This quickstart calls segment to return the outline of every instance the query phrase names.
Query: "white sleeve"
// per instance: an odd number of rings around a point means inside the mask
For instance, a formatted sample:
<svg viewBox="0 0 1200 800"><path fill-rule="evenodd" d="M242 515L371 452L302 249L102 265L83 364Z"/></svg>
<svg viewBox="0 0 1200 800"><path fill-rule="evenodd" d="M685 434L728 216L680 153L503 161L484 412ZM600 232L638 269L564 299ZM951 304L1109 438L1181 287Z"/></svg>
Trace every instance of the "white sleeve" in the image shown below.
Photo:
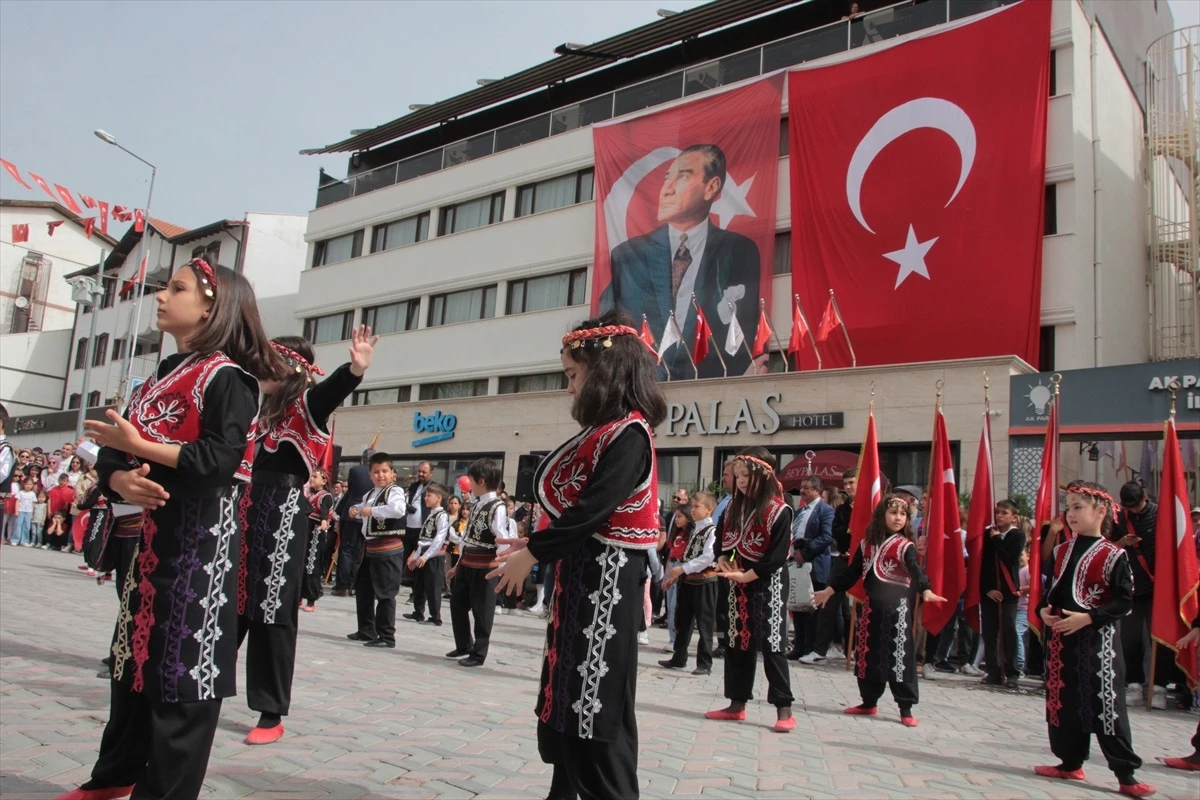
<svg viewBox="0 0 1200 800"><path fill-rule="evenodd" d="M443 554L445 544L448 537L449 527L448 515L444 513L439 513L437 519L435 537L429 544L421 556L427 560L435 558Z"/></svg>
<svg viewBox="0 0 1200 800"><path fill-rule="evenodd" d="M406 498L404 490L397 486L393 486L389 491L386 504L373 506L371 513L372 517L384 519L402 519L407 517Z"/></svg>
<svg viewBox="0 0 1200 800"><path fill-rule="evenodd" d="M507 538L511 535L508 523L508 519L507 508L503 503L499 503L496 507L492 514L492 519L491 530L494 536Z"/></svg>
<svg viewBox="0 0 1200 800"><path fill-rule="evenodd" d="M685 574L697 574L712 565L715 557L715 535L716 527L712 526L707 531L704 548L700 556L690 561L683 563L682 567Z"/></svg>
<svg viewBox="0 0 1200 800"><path fill-rule="evenodd" d="M10 447L0 448L0 475L11 476L15 461L15 450Z"/></svg>

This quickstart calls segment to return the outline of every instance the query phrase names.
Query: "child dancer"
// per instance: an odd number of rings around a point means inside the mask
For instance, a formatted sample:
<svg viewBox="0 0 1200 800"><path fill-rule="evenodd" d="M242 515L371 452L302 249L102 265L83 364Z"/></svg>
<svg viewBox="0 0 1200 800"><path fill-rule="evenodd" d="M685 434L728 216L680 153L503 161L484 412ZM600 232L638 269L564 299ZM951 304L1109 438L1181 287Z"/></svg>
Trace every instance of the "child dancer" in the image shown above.
<svg viewBox="0 0 1200 800"><path fill-rule="evenodd" d="M324 572L320 557L323 548L325 536L329 528L335 498L325 488L329 477L323 468L312 472L307 488L306 498L312 509L308 515L309 533L302 592L303 605L302 610L309 613L315 612L315 603L323 596L322 581Z"/></svg>
<svg viewBox="0 0 1200 800"><path fill-rule="evenodd" d="M928 588L928 579L920 567L908 500L904 495L888 494L876 507L859 548L854 554L850 567L827 587L814 595L814 603L820 608L837 592L849 591L861 578L867 596L859 620L855 638L855 668L862 704L845 709L845 714L873 716L878 713L877 704L886 686L899 706L901 722L909 728L919 725L911 709L919 701L913 627L916 595L920 595L924 602L945 602Z"/></svg>
<svg viewBox="0 0 1200 800"><path fill-rule="evenodd" d="M1133 600L1133 577L1125 551L1109 540L1117 504L1099 484L1076 480L1068 486L1066 520L1075 537L1055 548L1053 579L1038 611L1045 625L1047 661L1046 713L1051 751L1061 760L1057 766L1037 766L1034 772L1045 777L1084 781L1083 763L1088 759L1092 734L1118 780L1120 793L1137 798L1154 794L1155 787L1136 781L1135 772L1143 763L1133 750L1126 706L1124 660L1116 622L1130 611Z"/></svg>
<svg viewBox="0 0 1200 800"><path fill-rule="evenodd" d="M647 552L656 546L658 535L657 474L651 432L666 417L666 405L655 376L656 360L623 315L611 311L565 335L560 355L572 401L572 416L584 428L545 459L535 474L535 493L553 521L498 557L499 591L519 592L534 563L556 562L555 593L548 630L537 709L538 750L543 761L554 765L551 798L638 798L636 697L638 620L644 603L638 587L647 566Z"/></svg>
<svg viewBox="0 0 1200 800"><path fill-rule="evenodd" d="M459 665L466 667L478 667L485 663L489 647L496 606L496 580L487 576L497 555L497 538L509 538L508 518L505 502L497 494L501 473L499 466L490 459L480 459L471 464L468 471L472 494L476 499L463 536L462 553L454 570L451 597L451 612L455 649L447 654L446 658L461 658ZM474 618L473 630L468 614Z"/></svg>
<svg viewBox="0 0 1200 800"><path fill-rule="evenodd" d="M734 462L736 493L727 513L717 567L718 576L728 582L729 629L724 671L725 697L731 701L728 708L707 712L707 719L740 721L746 718L745 704L752 698L756 656L761 651L768 684L768 702L777 708L775 732L788 732L796 725L791 709L792 697L786 654L788 576L785 566L791 541L792 510L782 499L782 490L775 473L775 460L765 448L753 447L740 451Z"/></svg>
<svg viewBox="0 0 1200 800"><path fill-rule="evenodd" d="M445 574L444 555L450 526L448 514L442 507L449 490L442 484L431 482L425 485L423 494L425 506L431 510L421 527L415 551L408 560L407 565L413 576L414 613L416 621L436 626L442 626L441 612L443 583ZM424 620L426 604L429 611L429 620Z"/></svg>
<svg viewBox="0 0 1200 800"><path fill-rule="evenodd" d="M239 647L248 638L246 665L246 694L249 707L260 713L260 720L244 741L249 745L275 743L284 733L281 717L288 715L294 670L298 616L308 543L308 510L302 490L323 456L330 439L325 422L359 384L370 364L376 339L365 325L354 330L349 348L350 360L316 385L313 375L322 375L310 344L302 337L279 337L270 344L287 365L286 378L262 382L262 412L255 429L257 448L249 487L239 509L243 529L237 598Z"/></svg>
<svg viewBox="0 0 1200 800"><path fill-rule="evenodd" d="M194 259L174 272L166 289L156 295L158 328L174 337L179 352L162 360L155 374L132 393L124 420L110 409L107 422L85 421L88 435L103 446L96 467L110 498L145 508L139 554L123 588L113 650L111 709L90 781L62 797L68 800L104 800L134 793L137 798L194 798L201 792L222 700L236 692L236 569L240 531L235 514L240 484L236 475L247 448L249 431L257 410L257 377L277 378L283 367L263 332L252 288L241 274Z"/></svg>
<svg viewBox="0 0 1200 800"><path fill-rule="evenodd" d="M686 667L693 625L698 629L699 637L695 675L711 675L712 659L712 639L715 622L718 582L715 566L716 527L711 518L716 505L716 497L708 492L698 492L692 495L690 521L688 539L679 564L671 569L664 583L664 589L678 583L678 592L675 611L675 650L673 658L658 662L662 666L673 669L682 669Z"/></svg>
<svg viewBox="0 0 1200 800"><path fill-rule="evenodd" d="M355 590L358 630L348 637L372 648L394 648L396 602L403 570L403 540L407 515L405 492L396 482L396 476L389 454L376 453L369 458L370 476L375 487L365 495L361 504L350 506L349 515L354 519L361 519L365 544L364 557L355 580Z"/></svg>
<svg viewBox="0 0 1200 800"><path fill-rule="evenodd" d="M1198 723L1196 732L1190 741L1194 752L1188 756L1166 758L1162 760L1167 767L1189 771L1200 771L1200 723ZM1200 642L1200 614L1193 620L1191 630L1175 644L1176 650L1181 650L1195 643Z"/></svg>

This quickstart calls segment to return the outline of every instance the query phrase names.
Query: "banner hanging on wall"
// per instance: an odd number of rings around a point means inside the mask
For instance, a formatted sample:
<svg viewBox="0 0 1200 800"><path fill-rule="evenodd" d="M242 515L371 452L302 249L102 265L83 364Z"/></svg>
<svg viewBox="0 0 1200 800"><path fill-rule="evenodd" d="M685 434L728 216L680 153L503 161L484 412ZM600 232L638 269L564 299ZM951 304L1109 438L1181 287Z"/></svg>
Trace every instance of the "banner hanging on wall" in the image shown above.
<svg viewBox="0 0 1200 800"><path fill-rule="evenodd" d="M666 344L672 316L682 332L681 340L661 350L662 363L672 379L745 374L753 364L748 342L754 342L762 299L769 304L774 250L783 74L777 74L737 88L626 121L594 126L596 205L596 235L592 295L594 312L620 307L640 326L644 317L655 337ZM700 310L711 331L708 348L694 347ZM707 349L707 355L693 368L689 355ZM742 335L729 335L735 315Z"/></svg>

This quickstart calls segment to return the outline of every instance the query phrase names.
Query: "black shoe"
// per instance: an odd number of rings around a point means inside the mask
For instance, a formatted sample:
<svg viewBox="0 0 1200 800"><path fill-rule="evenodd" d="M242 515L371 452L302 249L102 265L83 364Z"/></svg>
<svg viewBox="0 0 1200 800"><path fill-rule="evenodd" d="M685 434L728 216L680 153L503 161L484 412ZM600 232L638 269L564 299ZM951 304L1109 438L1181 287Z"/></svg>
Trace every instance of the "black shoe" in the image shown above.
<svg viewBox="0 0 1200 800"><path fill-rule="evenodd" d="M796 649L793 649L788 652L786 656L787 660L799 660L803 654L802 652Z"/></svg>
<svg viewBox="0 0 1200 800"><path fill-rule="evenodd" d="M113 657L110 655L100 660L105 667L111 668L113 661Z"/></svg>
<svg viewBox="0 0 1200 800"><path fill-rule="evenodd" d="M348 591L344 589L334 589L331 594L336 597L344 597L349 596Z"/></svg>
<svg viewBox="0 0 1200 800"><path fill-rule="evenodd" d="M711 668L703 667L698 667L692 671L691 675L702 676L711 675Z"/></svg>
<svg viewBox="0 0 1200 800"><path fill-rule="evenodd" d="M713 659L721 659L725 658L726 652L726 647L723 645L719 645L713 652Z"/></svg>
<svg viewBox="0 0 1200 800"><path fill-rule="evenodd" d="M459 659L465 656L469 656L471 652L470 650L462 650L456 649L444 655L446 658L455 659Z"/></svg>
<svg viewBox="0 0 1200 800"><path fill-rule="evenodd" d="M989 676L981 679L980 682L982 685L997 686L1001 685L1001 681L998 677L994 678Z"/></svg>
<svg viewBox="0 0 1200 800"><path fill-rule="evenodd" d="M111 680L112 676L110 670L106 668L96 673L96 677L98 678Z"/></svg>
<svg viewBox="0 0 1200 800"><path fill-rule="evenodd" d="M366 635L359 632L356 632L349 634L345 637L351 641L355 641L366 642L373 641L372 637Z"/></svg>
<svg viewBox="0 0 1200 800"><path fill-rule="evenodd" d="M364 647L381 648L395 648L395 642L386 642L380 639L364 642Z"/></svg>
<svg viewBox="0 0 1200 800"><path fill-rule="evenodd" d="M658 661L659 666L669 669L676 670L682 670L686 668L686 663L681 664L672 659Z"/></svg>
<svg viewBox="0 0 1200 800"><path fill-rule="evenodd" d="M427 625L438 626L439 628L443 624L442 620L429 619L420 621L420 624Z"/></svg>
<svg viewBox="0 0 1200 800"><path fill-rule="evenodd" d="M417 622L421 622L425 619L423 615L419 615L414 612L405 613L401 616L405 619Z"/></svg>
<svg viewBox="0 0 1200 800"><path fill-rule="evenodd" d="M943 662L938 662L933 665L933 669L938 672L947 673L953 673L957 672L956 668L948 662L942 661Z"/></svg>
<svg viewBox="0 0 1200 800"><path fill-rule="evenodd" d="M465 667L477 667L481 666L485 663L484 660L476 656L472 655L459 661L459 665Z"/></svg>
<svg viewBox="0 0 1200 800"><path fill-rule="evenodd" d="M1006 689L1011 690L1019 690L1020 687L1017 679L1013 678L1009 678L1004 684Z"/></svg>

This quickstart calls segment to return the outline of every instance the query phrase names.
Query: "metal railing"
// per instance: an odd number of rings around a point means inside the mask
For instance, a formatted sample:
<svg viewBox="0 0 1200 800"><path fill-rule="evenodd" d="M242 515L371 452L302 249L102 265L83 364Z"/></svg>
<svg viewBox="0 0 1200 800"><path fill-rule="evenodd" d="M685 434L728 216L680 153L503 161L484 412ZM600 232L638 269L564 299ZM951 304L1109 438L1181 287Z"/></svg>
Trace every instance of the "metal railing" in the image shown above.
<svg viewBox="0 0 1200 800"><path fill-rule="evenodd" d="M846 19L697 66L654 78L542 115L533 117L336 181L325 176L317 192L316 209L331 204L550 137L774 71L949 22L1016 2L1016 0L905 0L894 5Z"/></svg>

